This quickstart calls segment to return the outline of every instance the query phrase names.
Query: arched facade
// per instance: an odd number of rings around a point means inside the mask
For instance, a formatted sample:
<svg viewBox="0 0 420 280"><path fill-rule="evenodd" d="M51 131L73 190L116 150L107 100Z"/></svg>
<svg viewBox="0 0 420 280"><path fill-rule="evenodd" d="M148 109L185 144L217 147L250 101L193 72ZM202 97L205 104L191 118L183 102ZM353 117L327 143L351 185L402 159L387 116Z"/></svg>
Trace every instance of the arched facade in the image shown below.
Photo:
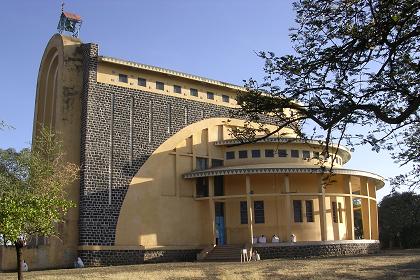
<svg viewBox="0 0 420 280"><path fill-rule="evenodd" d="M330 152L335 162L331 174L328 170L331 165L331 158L325 160L326 171L320 168L322 148L318 142L302 142L290 135L276 138L272 137L260 142L240 145L229 133L231 127L244 125L242 120L232 120L228 123L221 117L192 124L171 137L156 150L136 174L131 182L119 217L115 245L168 246L202 246L212 244L249 244L256 243L255 237L263 235L270 239L275 234L286 243L293 233L298 241L330 241L363 239L378 240L376 197L376 190L384 185L382 177L368 172L346 169L343 165L350 160L350 152L343 147L332 147Z"/></svg>
<svg viewBox="0 0 420 280"><path fill-rule="evenodd" d="M81 43L78 39L59 35L54 35L47 44L40 64L37 81L33 126L33 137L34 139L42 126L49 127L58 134L63 143L63 147L66 153L65 160L80 165L81 103L81 96L83 85L83 62L80 50ZM58 227L60 237L45 238L41 236L32 236L28 247L24 249L24 256L31 269L41 269L63 267L70 267L77 256L78 242L78 224L79 208L71 208L64 218L65 222ZM0 270L10 270L16 267L15 249L11 248L2 248L0 252ZM80 182L78 181L70 185L66 189L69 198L78 205Z"/></svg>

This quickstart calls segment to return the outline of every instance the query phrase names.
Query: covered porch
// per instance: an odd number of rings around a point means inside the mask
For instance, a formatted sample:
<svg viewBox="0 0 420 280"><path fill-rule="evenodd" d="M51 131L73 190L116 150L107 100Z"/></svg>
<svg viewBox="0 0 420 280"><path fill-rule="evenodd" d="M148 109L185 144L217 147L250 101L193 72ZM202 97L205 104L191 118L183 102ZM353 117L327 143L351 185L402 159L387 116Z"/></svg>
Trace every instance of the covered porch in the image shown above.
<svg viewBox="0 0 420 280"><path fill-rule="evenodd" d="M205 170L195 171L184 175L184 178L207 178L208 193L204 195L195 194L195 200L207 202L209 211L210 244L255 244L255 238L262 235L266 237L267 243L271 243L273 234L280 238L280 243L289 242L290 235L295 234L298 242L319 241L352 240L360 239L373 240L378 240L378 222L376 200L376 189L383 185L383 180L380 176L367 172L344 169L335 169L329 176L335 180L329 181L325 179L327 174L323 173L320 168L280 168L232 167L221 167ZM221 194L219 185L221 176L223 176L223 191Z"/></svg>

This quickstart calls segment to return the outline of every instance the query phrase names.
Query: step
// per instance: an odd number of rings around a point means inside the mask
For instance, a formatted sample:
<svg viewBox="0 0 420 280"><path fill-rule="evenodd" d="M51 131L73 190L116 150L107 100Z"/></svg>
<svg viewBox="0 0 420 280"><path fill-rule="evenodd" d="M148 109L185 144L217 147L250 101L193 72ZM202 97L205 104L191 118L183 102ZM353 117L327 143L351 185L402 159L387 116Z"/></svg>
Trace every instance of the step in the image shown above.
<svg viewBox="0 0 420 280"><path fill-rule="evenodd" d="M213 250L209 253L205 259L205 260L210 261L240 261L241 254L241 250L245 247L243 245L239 244L235 244L231 245L219 245L213 248Z"/></svg>

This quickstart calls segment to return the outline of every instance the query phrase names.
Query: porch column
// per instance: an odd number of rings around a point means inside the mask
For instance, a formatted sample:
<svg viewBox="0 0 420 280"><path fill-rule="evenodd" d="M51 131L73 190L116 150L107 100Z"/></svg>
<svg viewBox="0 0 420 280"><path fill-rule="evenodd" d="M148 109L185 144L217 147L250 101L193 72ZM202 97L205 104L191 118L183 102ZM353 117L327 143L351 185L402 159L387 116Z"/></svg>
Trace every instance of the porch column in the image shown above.
<svg viewBox="0 0 420 280"><path fill-rule="evenodd" d="M214 192L214 177L210 177L208 178L209 188L209 204L210 218L211 226L210 224L211 234L211 244L216 244L216 239L215 220L215 211Z"/></svg>
<svg viewBox="0 0 420 280"><path fill-rule="evenodd" d="M379 239L379 235L378 220L378 213L377 202L373 200L370 201L370 202L372 209L371 208L372 226L372 239L377 240ZM373 187L374 195L372 193L371 197L377 198L376 197L376 186Z"/></svg>
<svg viewBox="0 0 420 280"><path fill-rule="evenodd" d="M363 180L361 180L361 194L368 197L369 198L362 198L362 219L363 227L364 239L371 239L372 235L371 234L371 220L370 205L370 201L369 196L370 198L369 187L369 183L367 178Z"/></svg>
<svg viewBox="0 0 420 280"><path fill-rule="evenodd" d="M319 180L319 193L321 193L321 195L319 197L319 204L320 220L321 241L326 241L327 239L327 234L326 219L326 215L325 196L325 187L322 179L322 175L321 173Z"/></svg>
<svg viewBox="0 0 420 280"><path fill-rule="evenodd" d="M286 174L284 178L284 190L286 194L285 199L286 199L285 204L285 213L287 218L286 235L286 240L289 240L290 235L292 234L291 229L291 222L293 218L291 214L291 208L290 189L290 182L289 175Z"/></svg>
<svg viewBox="0 0 420 280"><path fill-rule="evenodd" d="M344 181L345 186L344 186L346 191L349 196L345 197L346 218L347 235L347 239L352 240L356 239L355 238L354 229L354 215L353 202L352 191L351 176L349 176L351 175L345 176Z"/></svg>
<svg viewBox="0 0 420 280"><path fill-rule="evenodd" d="M246 182L246 195L247 199L248 215L248 229L250 244L253 244L253 235L254 237L253 230L253 208L251 196L250 197L251 191L250 176L248 175L245 176Z"/></svg>

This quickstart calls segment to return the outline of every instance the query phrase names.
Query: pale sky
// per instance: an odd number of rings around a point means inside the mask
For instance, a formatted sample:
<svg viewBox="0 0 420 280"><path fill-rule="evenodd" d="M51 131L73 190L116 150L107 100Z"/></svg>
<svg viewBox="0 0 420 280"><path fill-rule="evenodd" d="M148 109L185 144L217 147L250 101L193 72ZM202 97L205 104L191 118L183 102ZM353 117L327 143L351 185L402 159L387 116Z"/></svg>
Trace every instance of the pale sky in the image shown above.
<svg viewBox="0 0 420 280"><path fill-rule="evenodd" d="M260 79L264 74L262 70L263 61L254 53L261 50L274 51L278 56L292 52L292 46L288 37L288 29L293 25L294 14L290 0L267 0L263 1L235 0L226 1L220 0L159 0L149 1L127 0L114 1L110 0L66 0L65 10L82 15L83 23L80 36L82 41L98 43L100 55L110 56L171 69L240 85L250 77ZM0 22L0 48L1 58L0 77L2 86L0 92L0 119L13 126L13 130L0 131L0 149L12 147L18 150L29 145L31 140L37 75L43 51L50 37L55 33L61 9L61 1L45 0L24 0L19 1L3 1ZM392 160L386 151L380 153L372 152L369 147L361 147L354 152L351 161L344 167L377 173L385 178L399 174L402 170ZM378 199L389 193L390 188L387 183L384 188L378 191Z"/></svg>

